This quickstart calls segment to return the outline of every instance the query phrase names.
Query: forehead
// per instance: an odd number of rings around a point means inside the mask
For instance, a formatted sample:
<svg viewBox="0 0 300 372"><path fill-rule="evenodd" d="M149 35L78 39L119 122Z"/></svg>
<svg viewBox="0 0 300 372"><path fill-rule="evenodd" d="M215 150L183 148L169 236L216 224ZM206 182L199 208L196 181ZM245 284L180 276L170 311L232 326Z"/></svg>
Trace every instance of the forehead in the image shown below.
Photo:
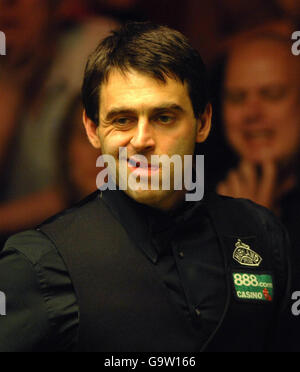
<svg viewBox="0 0 300 372"><path fill-rule="evenodd" d="M100 104L101 110L108 110L113 106L128 106L128 108L149 108L158 106L164 101L180 105L191 107L191 104L187 84L183 83L179 80L167 77L165 82L155 79L152 77L133 70L124 73L117 70L112 70L109 75L107 81L101 86L100 95Z"/></svg>
<svg viewBox="0 0 300 372"><path fill-rule="evenodd" d="M251 41L248 45L243 45L234 49L230 54L228 60L225 77L225 85L229 86L234 85L249 87L258 85L279 84L299 84L299 62L292 54L288 45L280 41L266 40Z"/></svg>

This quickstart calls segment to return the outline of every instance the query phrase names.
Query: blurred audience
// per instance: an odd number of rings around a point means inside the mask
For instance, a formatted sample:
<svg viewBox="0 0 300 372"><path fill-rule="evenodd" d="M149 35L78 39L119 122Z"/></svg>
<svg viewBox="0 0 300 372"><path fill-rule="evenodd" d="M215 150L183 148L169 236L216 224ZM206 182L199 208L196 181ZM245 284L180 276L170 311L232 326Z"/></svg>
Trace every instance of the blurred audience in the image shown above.
<svg viewBox="0 0 300 372"><path fill-rule="evenodd" d="M5 195L5 199L14 199L40 191L52 185L55 180L55 145L59 127L72 97L79 93L85 64L88 55L96 46L101 38L107 35L117 24L109 18L99 16L95 18L89 18L79 24L75 23L57 37L55 52L51 57L49 67L44 76L43 84L40 84L35 103L32 97L23 114L14 150L14 155L10 167Z"/></svg>
<svg viewBox="0 0 300 372"><path fill-rule="evenodd" d="M82 121L82 117L83 109L80 96L76 96L71 102L66 115L59 132L57 144L57 166L56 170L58 183L61 191L60 193L63 197L65 204L69 206L77 202L93 192L97 189L96 182L97 175L102 169L96 167L97 158L101 155L101 151L95 148L89 143Z"/></svg>
<svg viewBox="0 0 300 372"><path fill-rule="evenodd" d="M4 163L4 159L7 160L7 152L10 148L15 134L19 130L21 126L20 122L28 104L35 100L36 94L42 79L43 73L48 66L48 62L53 52L55 28L51 27L51 19L55 8L52 1L26 0L10 1L0 0L0 20L1 30L5 32L7 44L7 55L0 60L0 111L1 115L0 136L0 171L3 170Z"/></svg>
<svg viewBox="0 0 300 372"><path fill-rule="evenodd" d="M245 38L250 37L253 32L277 32L291 35L291 32L296 30L299 23L299 19L296 15L296 9L299 8L299 0L270 0L264 2L260 0L253 0L249 2L237 0L213 0L206 2L195 0L187 0L184 6L188 11L181 10L182 28L189 37L193 43L202 53L207 63L213 63L215 59L220 53L225 52L234 43L236 38ZM292 2L295 5L291 6Z"/></svg>
<svg viewBox="0 0 300 372"><path fill-rule="evenodd" d="M56 145L56 162L55 166L56 178L56 184L52 187L20 199L0 204L0 234L3 241L5 236L16 231L31 227L55 213L72 205L96 190L96 178L101 169L96 167L96 160L101 153L93 148L88 141L82 122L82 108L80 96L76 96L70 103L65 116L60 125Z"/></svg>
<svg viewBox="0 0 300 372"><path fill-rule="evenodd" d="M10 1L0 0L0 28L6 33L7 43L7 55L0 60L0 112L1 116L0 135L0 235L5 239L6 235L34 226L64 207L64 199L58 195L56 166L57 152L57 144L60 128L73 98L79 94L85 65L88 54L93 50L101 39L117 26L117 22L110 18L99 16L95 17L87 16L79 21L63 22L61 8L64 3L59 0L18 0ZM82 9L87 5L83 0L74 0L72 5ZM63 28L59 27L59 23L63 24Z"/></svg>

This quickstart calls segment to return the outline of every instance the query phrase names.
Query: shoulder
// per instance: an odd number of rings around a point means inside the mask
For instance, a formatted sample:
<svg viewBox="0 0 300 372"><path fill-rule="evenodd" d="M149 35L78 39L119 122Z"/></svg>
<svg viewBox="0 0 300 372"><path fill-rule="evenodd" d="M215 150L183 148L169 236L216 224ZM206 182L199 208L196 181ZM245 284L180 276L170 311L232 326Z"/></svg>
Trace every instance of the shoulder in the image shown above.
<svg viewBox="0 0 300 372"><path fill-rule="evenodd" d="M267 232L271 230L276 230L280 231L285 232L285 229L279 218L270 210L247 199L239 198L233 198L216 194L211 194L208 198L208 208L215 211L217 210L219 214L223 214L225 221L225 218L232 223L236 223L238 225L244 224L247 225L251 224L256 225Z"/></svg>
<svg viewBox="0 0 300 372"><path fill-rule="evenodd" d="M0 259L8 255L15 254L16 256L20 256L20 259L30 262L33 266L37 265L43 261L47 256L51 255L56 255L57 253L54 247L49 239L41 233L37 231L33 230L29 230L15 235L9 238L6 243L1 254Z"/></svg>
<svg viewBox="0 0 300 372"><path fill-rule="evenodd" d="M58 226L61 225L66 228L74 221L76 221L91 215L94 211L99 211L101 204L102 206L101 199L101 193L98 191L96 191L71 207L51 217L45 221L37 227L37 231L43 231L45 226L49 226L54 225Z"/></svg>
<svg viewBox="0 0 300 372"><path fill-rule="evenodd" d="M78 312L77 301L71 280L63 260L50 240L40 232L32 230L17 234L9 238L0 254L0 280L1 290L7 295L7 317L2 322L2 326L5 331L5 337L10 340L9 351L60 350L69 350L75 344L77 336ZM6 350L4 343L0 334L0 349ZM15 337L19 332L21 339Z"/></svg>
<svg viewBox="0 0 300 372"><path fill-rule="evenodd" d="M41 232L34 230L30 230L15 235L9 238L0 254L0 267L2 283L9 283L17 288L20 285L26 285L30 287L29 281L26 282L26 278L30 278L35 282L35 286L47 302L49 299L49 293L54 293L53 288L55 287L58 295L64 287L72 291L72 284L66 267L62 258L53 243Z"/></svg>

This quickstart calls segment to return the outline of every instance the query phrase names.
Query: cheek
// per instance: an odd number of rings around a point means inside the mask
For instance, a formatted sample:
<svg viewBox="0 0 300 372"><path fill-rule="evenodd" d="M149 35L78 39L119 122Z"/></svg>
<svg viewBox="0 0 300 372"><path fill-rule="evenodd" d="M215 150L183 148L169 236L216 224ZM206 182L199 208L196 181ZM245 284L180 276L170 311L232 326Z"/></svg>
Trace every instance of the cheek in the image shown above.
<svg viewBox="0 0 300 372"><path fill-rule="evenodd" d="M131 133L129 132L119 132L112 130L111 131L103 132L99 131L99 137L101 145L101 150L103 154L113 155L116 159L117 158L119 154L119 147L123 147L127 148L129 144L132 137Z"/></svg>
<svg viewBox="0 0 300 372"><path fill-rule="evenodd" d="M236 142L238 142L241 135L241 130L243 126L241 114L239 109L235 107L233 107L229 105L225 105L223 111L223 120L224 132L225 136L230 143L235 147L236 146Z"/></svg>
<svg viewBox="0 0 300 372"><path fill-rule="evenodd" d="M282 121L278 127L277 134L277 140L278 146L282 152L287 152L292 154L299 151L300 143L300 120L298 116L293 118Z"/></svg>
<svg viewBox="0 0 300 372"><path fill-rule="evenodd" d="M294 102L288 102L282 105L278 105L270 110L270 114L269 119L271 123L273 123L275 129L277 133L278 141L284 143L285 141L288 147L290 143L294 143L300 135L300 104L298 105L294 104Z"/></svg>
<svg viewBox="0 0 300 372"><path fill-rule="evenodd" d="M225 132L230 135L231 131L238 132L239 128L240 130L243 125L243 122L242 113L240 109L231 105L226 105L225 103L223 110L223 123Z"/></svg>
<svg viewBox="0 0 300 372"><path fill-rule="evenodd" d="M193 155L195 147L196 139L195 127L188 126L188 128L178 132L166 137L162 145L164 149L166 150L161 153L173 154L177 154L182 156L185 155Z"/></svg>

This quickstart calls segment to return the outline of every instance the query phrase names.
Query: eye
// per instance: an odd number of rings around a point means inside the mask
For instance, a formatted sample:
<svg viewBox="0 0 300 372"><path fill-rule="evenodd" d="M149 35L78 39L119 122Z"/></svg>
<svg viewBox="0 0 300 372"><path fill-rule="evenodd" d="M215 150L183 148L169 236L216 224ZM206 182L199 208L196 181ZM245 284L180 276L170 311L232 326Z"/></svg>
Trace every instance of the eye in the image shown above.
<svg viewBox="0 0 300 372"><path fill-rule="evenodd" d="M279 87L272 87L266 88L261 90L261 96L267 100L272 101L278 101L284 98L287 94L287 90L286 88L282 86L277 86Z"/></svg>
<svg viewBox="0 0 300 372"><path fill-rule="evenodd" d="M239 90L235 90L229 91L229 90L225 92L225 96L224 97L227 102L233 104L241 104L244 102L245 102L247 95L245 92Z"/></svg>
<svg viewBox="0 0 300 372"><path fill-rule="evenodd" d="M133 119L132 118L124 117L120 117L113 120L113 122L114 125L122 126L126 126L132 123Z"/></svg>
<svg viewBox="0 0 300 372"><path fill-rule="evenodd" d="M169 124L173 122L174 121L174 117L169 115L161 115L157 117L157 120L162 123L165 124Z"/></svg>

